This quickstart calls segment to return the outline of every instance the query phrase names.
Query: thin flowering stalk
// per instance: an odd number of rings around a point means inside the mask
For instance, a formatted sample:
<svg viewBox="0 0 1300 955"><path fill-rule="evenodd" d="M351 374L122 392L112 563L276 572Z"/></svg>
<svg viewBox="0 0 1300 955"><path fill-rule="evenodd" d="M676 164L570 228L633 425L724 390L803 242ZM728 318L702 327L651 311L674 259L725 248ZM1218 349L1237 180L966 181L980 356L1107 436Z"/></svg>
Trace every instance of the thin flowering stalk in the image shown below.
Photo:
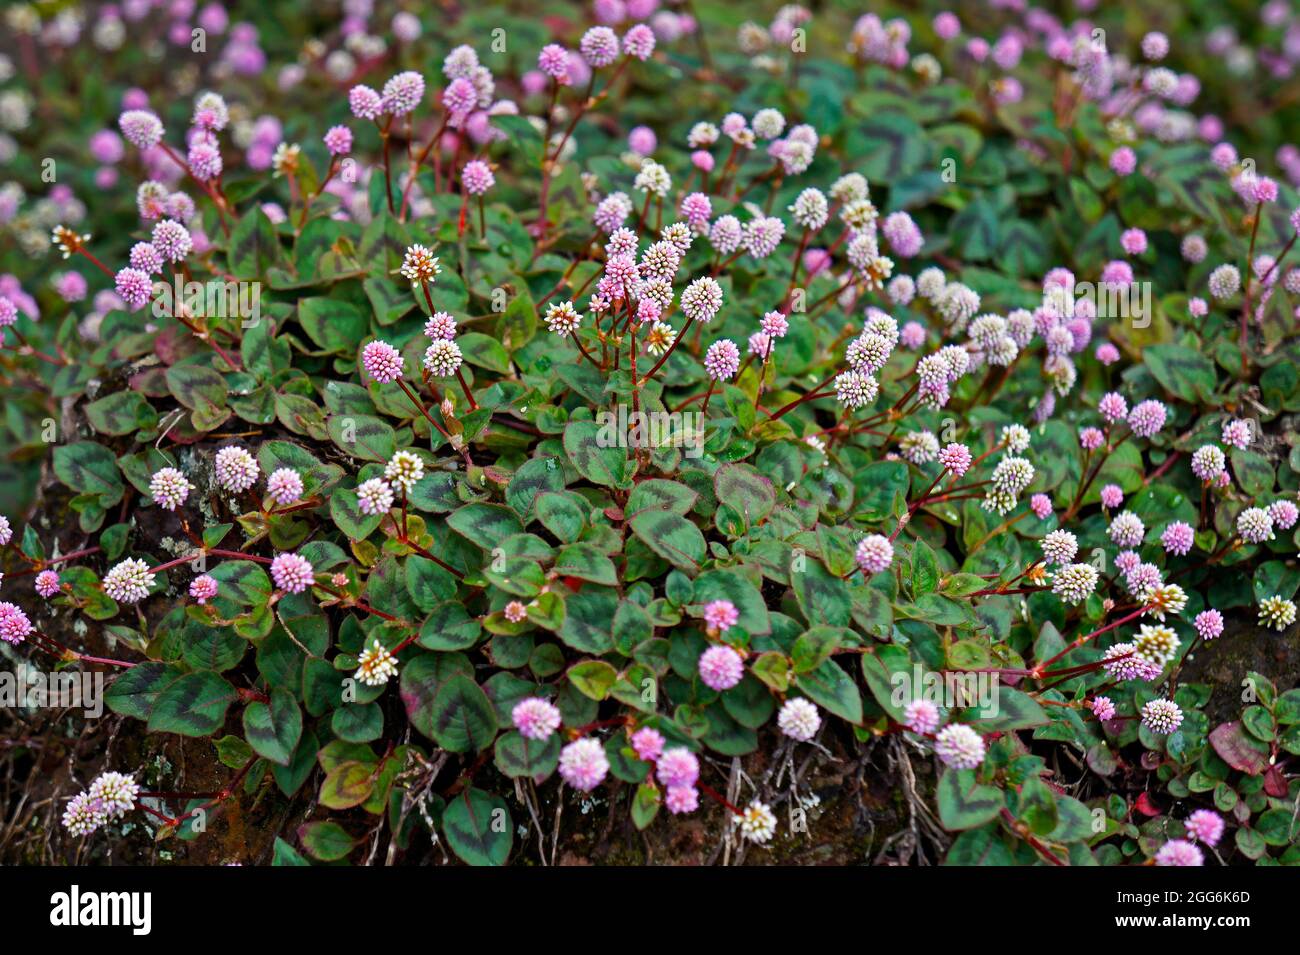
<svg viewBox="0 0 1300 955"><path fill-rule="evenodd" d="M1078 638L1048 660L1035 666L1034 679L1040 678L1046 670L1069 653L1081 647L1093 639L1134 620L1146 613L1150 606L1144 605L1133 612L1105 626Z"/></svg>
<svg viewBox="0 0 1300 955"><path fill-rule="evenodd" d="M436 430L446 439L450 441L451 437L445 428L434 419L428 409L413 390L409 387L403 379L399 377L395 381L416 407Z"/></svg>
<svg viewBox="0 0 1300 955"><path fill-rule="evenodd" d="M1255 246L1264 203L1261 199L1256 203L1244 275L1243 304L1239 318L1239 348L1241 359L1241 379L1246 379L1249 373L1249 360L1247 347L1248 335L1248 324L1252 301L1252 283Z"/></svg>

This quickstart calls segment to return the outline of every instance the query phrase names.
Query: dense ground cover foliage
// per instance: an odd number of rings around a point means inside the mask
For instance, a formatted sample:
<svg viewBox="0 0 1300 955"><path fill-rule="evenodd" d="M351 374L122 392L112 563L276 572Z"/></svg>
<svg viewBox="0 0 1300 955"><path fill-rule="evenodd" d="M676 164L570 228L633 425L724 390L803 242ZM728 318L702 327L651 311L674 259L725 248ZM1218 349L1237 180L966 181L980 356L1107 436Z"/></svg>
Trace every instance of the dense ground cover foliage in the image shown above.
<svg viewBox="0 0 1300 955"><path fill-rule="evenodd" d="M0 61L0 392L2 398L0 650L19 679L100 674L106 711L8 701L4 854L26 861L167 860L247 862L874 861L968 864L1266 864L1300 862L1297 549L1300 151L1283 137L1298 81L1300 22L1282 2L1238 13L1222 4L1049 10L1010 0L897 10L603 0L589 6L371 4L126 3L8 7L12 48Z"/></svg>

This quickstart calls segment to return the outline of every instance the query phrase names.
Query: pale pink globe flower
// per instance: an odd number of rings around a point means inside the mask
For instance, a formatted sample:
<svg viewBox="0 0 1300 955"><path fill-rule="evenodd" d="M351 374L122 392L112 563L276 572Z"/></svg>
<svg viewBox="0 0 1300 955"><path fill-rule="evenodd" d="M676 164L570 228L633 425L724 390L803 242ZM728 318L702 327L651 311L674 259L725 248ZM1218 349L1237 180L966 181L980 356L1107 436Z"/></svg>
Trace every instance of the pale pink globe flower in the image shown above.
<svg viewBox="0 0 1300 955"><path fill-rule="evenodd" d="M201 606L218 594L218 581L206 573L195 578L189 586L189 595Z"/></svg>
<svg viewBox="0 0 1300 955"><path fill-rule="evenodd" d="M60 592L61 587L58 573L52 570L45 570L37 574L34 583L34 588L38 595L47 599L54 596Z"/></svg>
<svg viewBox="0 0 1300 955"><path fill-rule="evenodd" d="M660 783L668 787L693 787L697 782L700 771L699 761L695 754L684 747L674 747L664 751L656 762L656 776Z"/></svg>
<svg viewBox="0 0 1300 955"><path fill-rule="evenodd" d="M650 727L643 727L632 734L630 742L639 760L654 762L664 752L665 740L662 734Z"/></svg>
<svg viewBox="0 0 1300 955"><path fill-rule="evenodd" d="M544 741L558 730L562 721L561 713L555 705L539 697L529 697L516 704L511 711L512 722L521 735L528 739Z"/></svg>
<svg viewBox="0 0 1300 955"><path fill-rule="evenodd" d="M277 588L292 594L303 593L314 582L314 569L308 560L295 553L281 553L274 558L270 566L271 577Z"/></svg>
<svg viewBox="0 0 1300 955"><path fill-rule="evenodd" d="M716 691L725 691L737 685L744 675L744 664L738 652L729 646L719 645L708 648L699 658L698 669L700 676L705 685Z"/></svg>
<svg viewBox="0 0 1300 955"><path fill-rule="evenodd" d="M588 792L594 789L603 781L609 770L609 763L603 747L599 740L587 737L572 741L562 749L559 761L559 772L564 781L576 790Z"/></svg>
<svg viewBox="0 0 1300 955"><path fill-rule="evenodd" d="M739 612L732 602L727 600L716 600L705 605L703 609L703 618L709 630L718 633L724 633L737 623L739 618Z"/></svg>

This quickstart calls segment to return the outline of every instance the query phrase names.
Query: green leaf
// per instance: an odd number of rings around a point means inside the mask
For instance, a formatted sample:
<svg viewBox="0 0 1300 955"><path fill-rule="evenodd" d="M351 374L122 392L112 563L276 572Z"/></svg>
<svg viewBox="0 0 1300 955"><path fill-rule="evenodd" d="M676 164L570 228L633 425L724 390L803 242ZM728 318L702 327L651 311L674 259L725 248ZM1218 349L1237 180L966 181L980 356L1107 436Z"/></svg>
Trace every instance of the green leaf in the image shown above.
<svg viewBox="0 0 1300 955"><path fill-rule="evenodd" d="M706 542L702 533L694 523L672 512L651 510L639 513L629 521L632 531L657 554L676 566L688 571L698 571L707 554Z"/></svg>
<svg viewBox="0 0 1300 955"><path fill-rule="evenodd" d="M563 447L571 463L583 477L595 484L610 487L626 487L630 478L630 463L625 449L608 433L612 428L603 428L590 421L573 421L566 426L563 437Z"/></svg>
<svg viewBox="0 0 1300 955"><path fill-rule="evenodd" d="M242 216L232 231L227 252L227 260L230 273L237 278L252 281L261 281L270 267L280 261L282 254L274 226L260 207L256 206Z"/></svg>
<svg viewBox="0 0 1300 955"><path fill-rule="evenodd" d="M941 776L936 793L940 820L945 829L956 831L975 828L997 818L1005 805L1003 793L995 787L978 783L973 770L956 771L949 769Z"/></svg>
<svg viewBox="0 0 1300 955"><path fill-rule="evenodd" d="M577 539L585 525L585 511L570 494L547 491L537 495L534 502L535 515L545 528L562 542L570 542Z"/></svg>
<svg viewBox="0 0 1300 955"><path fill-rule="evenodd" d="M56 447L53 452L53 469L59 480L75 491L85 494L99 495L104 505L109 506L118 502L124 491L124 483L118 469L116 456L104 446L90 441L84 441Z"/></svg>
<svg viewBox="0 0 1300 955"><path fill-rule="evenodd" d="M370 796L374 786L374 766L369 764L357 761L343 761L331 768L322 783L319 799L320 803L329 808L341 810L360 805Z"/></svg>
<svg viewBox="0 0 1300 955"><path fill-rule="evenodd" d="M684 516L690 512L698 499L698 493L684 484L661 479L649 479L637 483L630 493L624 510L627 517L631 518L642 512L654 510L665 510Z"/></svg>
<svg viewBox="0 0 1300 955"><path fill-rule="evenodd" d="M142 394L136 391L126 390L105 397L86 405L84 410L88 421L95 430L102 434L117 436L129 434L137 430L153 428L157 425L158 415Z"/></svg>
<svg viewBox="0 0 1300 955"><path fill-rule="evenodd" d="M509 374L511 364L508 352L497 340L485 334L474 332L466 332L457 336L457 341L465 361L476 366L504 375Z"/></svg>
<svg viewBox="0 0 1300 955"><path fill-rule="evenodd" d="M447 526L477 546L489 550L498 547L506 537L522 532L523 526L515 512L503 505L483 503L472 503L461 506L446 517Z"/></svg>
<svg viewBox="0 0 1300 955"><path fill-rule="evenodd" d="M818 705L851 723L860 724L863 716L861 695L855 681L832 659L826 659L814 671L797 674L794 679L795 685Z"/></svg>
<svg viewBox="0 0 1300 955"><path fill-rule="evenodd" d="M744 519L745 527L751 527L763 521L772 511L776 498L773 482L750 465L742 463L730 463L720 466L714 476L714 489L719 502L729 506Z"/></svg>
<svg viewBox="0 0 1300 955"><path fill-rule="evenodd" d="M1200 352L1184 346L1173 344L1159 344L1146 347L1143 351L1143 360L1146 367L1168 393L1190 403L1212 400L1216 387L1216 378L1214 365L1210 358Z"/></svg>
<svg viewBox="0 0 1300 955"><path fill-rule="evenodd" d="M442 827L450 847L461 860L472 866L502 866L508 861L513 841L513 827L507 805L498 796L470 787L449 801L442 815Z"/></svg>
<svg viewBox="0 0 1300 955"><path fill-rule="evenodd" d="M796 673L805 673L815 670L825 662L844 641L848 631L832 627L818 626L810 629L799 636L795 641L791 651L791 657Z"/></svg>
<svg viewBox="0 0 1300 955"><path fill-rule="evenodd" d="M357 843L341 826L333 822L312 822L299 827L298 838L304 849L315 858L321 861L336 861L345 857Z"/></svg>
<svg viewBox="0 0 1300 955"><path fill-rule="evenodd" d="M302 716L293 693L281 688L271 690L269 705L259 701L251 703L244 711L243 722L245 737L252 748L261 756L278 765L288 766L302 732Z"/></svg>
<svg viewBox="0 0 1300 955"><path fill-rule="evenodd" d="M516 471L506 489L505 494L506 503L524 520L528 520L538 497L545 492L559 492L564 490L564 471L558 458L553 456L530 459Z"/></svg>
<svg viewBox="0 0 1300 955"><path fill-rule="evenodd" d="M368 334L370 318L368 312L360 306L348 301L324 297L302 298L298 304L298 320L309 338L324 351L337 354L350 354L356 351Z"/></svg>
<svg viewBox="0 0 1300 955"><path fill-rule="evenodd" d="M609 558L591 545L583 543L575 543L562 548L558 554L553 568L555 572L565 576L573 577L608 586L617 586L619 581L614 564Z"/></svg>
<svg viewBox="0 0 1300 955"><path fill-rule="evenodd" d="M347 454L360 459L379 462L387 462L397 450L396 436L392 427L379 418L367 415L331 415L327 421L327 430L332 441Z"/></svg>
<svg viewBox="0 0 1300 955"><path fill-rule="evenodd" d="M598 701L606 699L619 675L613 666L603 661L595 660L587 660L570 667L566 675L570 683L585 696Z"/></svg>
<svg viewBox="0 0 1300 955"><path fill-rule="evenodd" d="M198 671L182 676L161 690L154 703L147 727L149 732L170 732L185 736L196 737L211 735L221 728L228 708L236 698L235 690L221 677L210 671Z"/></svg>
<svg viewBox="0 0 1300 955"><path fill-rule="evenodd" d="M479 752L493 743L498 727L495 711L489 698L473 680L463 675L455 675L440 686L429 711L429 721L416 727L451 753Z"/></svg>

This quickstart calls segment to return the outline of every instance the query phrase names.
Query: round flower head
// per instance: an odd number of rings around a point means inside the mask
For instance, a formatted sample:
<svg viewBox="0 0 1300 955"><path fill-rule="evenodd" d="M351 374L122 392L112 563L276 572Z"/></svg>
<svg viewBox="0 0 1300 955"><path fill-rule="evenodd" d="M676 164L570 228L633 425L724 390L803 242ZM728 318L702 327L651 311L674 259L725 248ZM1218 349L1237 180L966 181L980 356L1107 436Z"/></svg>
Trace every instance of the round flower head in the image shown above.
<svg viewBox="0 0 1300 955"><path fill-rule="evenodd" d="M154 147L161 141L164 134L163 124L155 114L146 110L127 110L119 116L119 127L124 137L138 149L145 150Z"/></svg>
<svg viewBox="0 0 1300 955"><path fill-rule="evenodd" d="M6 516L0 514L0 547L6 546L12 539L13 532L11 524Z"/></svg>
<svg viewBox="0 0 1300 955"><path fill-rule="evenodd" d="M1208 281L1208 285L1211 295L1216 299L1222 300L1229 298L1235 294L1240 287L1241 281L1240 273L1236 266L1225 264L1217 267L1211 274Z"/></svg>
<svg viewBox="0 0 1300 955"><path fill-rule="evenodd" d="M378 92L366 85L358 85L351 88L349 92L349 108L353 115L360 119L367 120L375 120L384 113L383 99Z"/></svg>
<svg viewBox="0 0 1300 955"><path fill-rule="evenodd" d="M1159 735L1169 735L1179 728L1183 719L1183 715L1179 706L1171 700L1163 699L1154 699L1145 704L1141 710L1141 720L1143 725L1152 732Z"/></svg>
<svg viewBox="0 0 1300 955"><path fill-rule="evenodd" d="M1128 417L1128 424L1136 436L1145 438L1153 436L1164 427L1167 416L1167 411L1163 403L1156 400L1147 400L1140 403L1133 408Z"/></svg>
<svg viewBox="0 0 1300 955"><path fill-rule="evenodd" d="M34 628L25 612L15 604L8 602L0 602L0 640L16 645L24 641Z"/></svg>
<svg viewBox="0 0 1300 955"><path fill-rule="evenodd" d="M1106 721L1114 718L1116 712L1113 702L1109 697L1103 696L1098 696L1091 701L1090 706L1094 714L1099 720Z"/></svg>
<svg viewBox="0 0 1300 955"><path fill-rule="evenodd" d="M619 55L619 39L612 29L603 26L589 28L580 40L579 49L587 64L595 68L605 67L613 63Z"/></svg>
<svg viewBox="0 0 1300 955"><path fill-rule="evenodd" d="M547 739L559 729L562 720L560 710L548 701L539 697L531 697L523 700L514 706L511 712L512 722L521 735L528 739L543 741Z"/></svg>
<svg viewBox="0 0 1300 955"><path fill-rule="evenodd" d="M940 713L937 707L933 702L923 699L918 699L908 703L903 711L904 725L913 732L924 735L932 734L937 728L940 721Z"/></svg>
<svg viewBox="0 0 1300 955"><path fill-rule="evenodd" d="M1258 618L1260 624L1280 632L1284 630L1295 622L1297 609L1293 601L1277 596L1272 596L1262 600L1259 605Z"/></svg>
<svg viewBox="0 0 1300 955"><path fill-rule="evenodd" d="M680 814L694 812L699 806L699 792L692 786L671 786L666 789L664 804L672 814Z"/></svg>
<svg viewBox="0 0 1300 955"><path fill-rule="evenodd" d="M209 575L204 574L195 578L191 583L188 591L190 596L200 605L206 604L208 600L212 599L217 595L219 586L217 580Z"/></svg>
<svg viewBox="0 0 1300 955"><path fill-rule="evenodd" d="M1253 428L1250 420L1236 419L1228 419L1222 427L1222 441L1231 447L1244 450L1248 448L1252 441Z"/></svg>
<svg viewBox="0 0 1300 955"><path fill-rule="evenodd" d="M429 339L434 341L442 339L454 339L456 332L456 322L453 316L446 312L439 311L430 316L424 327L424 333Z"/></svg>
<svg viewBox="0 0 1300 955"><path fill-rule="evenodd" d="M149 588L154 584L155 576L144 561L137 558L129 558L118 563L105 574L102 582L105 593L111 598L121 603L135 603L148 596Z"/></svg>
<svg viewBox="0 0 1300 955"><path fill-rule="evenodd" d="M650 727L643 727L632 734L630 741L637 758L644 761L652 761L657 760L664 750L665 740L661 733Z"/></svg>
<svg viewBox="0 0 1300 955"><path fill-rule="evenodd" d="M187 498L192 486L179 470L170 467L161 469L152 475L150 483L150 493L154 501L161 507L169 511L174 510L181 506Z"/></svg>
<svg viewBox="0 0 1300 955"><path fill-rule="evenodd" d="M248 451L243 448L233 446L220 449L215 456L214 468L218 483L225 490L238 493L245 491L255 483L260 473L257 462Z"/></svg>
<svg viewBox="0 0 1300 955"><path fill-rule="evenodd" d="M707 324L716 316L723 303L723 292L719 283L710 276L693 280L681 294L681 307L683 314L696 321Z"/></svg>
<svg viewBox="0 0 1300 955"><path fill-rule="evenodd" d="M453 341L445 339L436 340L426 348L423 361L424 367L432 374L437 377L451 377L457 373L462 363L463 359L459 345Z"/></svg>
<svg viewBox="0 0 1300 955"><path fill-rule="evenodd" d="M1184 556L1191 551L1194 541L1194 529L1185 522L1177 521L1169 524L1162 533L1161 542L1167 553L1177 556Z"/></svg>
<svg viewBox="0 0 1300 955"><path fill-rule="evenodd" d="M866 406L874 402L878 394L878 381L870 375L856 371L846 371L836 377L834 384L837 400L852 411Z"/></svg>
<svg viewBox="0 0 1300 955"><path fill-rule="evenodd" d="M954 723L947 726L938 733L935 740L935 752L944 764L955 769L973 769L983 762L985 754L985 744L980 734L967 725Z"/></svg>
<svg viewBox="0 0 1300 955"><path fill-rule="evenodd" d="M799 741L810 741L821 726L821 719L816 706L808 700L800 697L787 699L778 714L778 728L787 736Z"/></svg>
<svg viewBox="0 0 1300 955"><path fill-rule="evenodd" d="M118 271L114 276L116 294L134 311L146 305L152 297L153 284L148 273L139 269L127 267ZM3 308L0 306L0 327L3 326Z"/></svg>
<svg viewBox="0 0 1300 955"><path fill-rule="evenodd" d="M1300 510L1293 502L1285 500L1279 500L1270 505L1267 510L1275 526L1283 530L1290 530L1300 518Z"/></svg>
<svg viewBox="0 0 1300 955"><path fill-rule="evenodd" d="M573 788L588 793L602 782L609 770L609 764L604 749L599 740L588 737L569 742L562 750L559 761L559 772L564 781Z"/></svg>
<svg viewBox="0 0 1300 955"><path fill-rule="evenodd" d="M134 244L129 254L130 268L143 272L147 275L158 273L162 271L164 264L161 256L151 243L139 242Z"/></svg>
<svg viewBox="0 0 1300 955"><path fill-rule="evenodd" d="M943 466L956 477L962 476L970 467L972 460L971 452L965 445L957 443L950 443L939 452L938 459Z"/></svg>
<svg viewBox="0 0 1300 955"><path fill-rule="evenodd" d="M472 160L463 167L461 174L461 181L467 193L477 196L484 195L495 183L495 178L490 166L482 160Z"/></svg>
<svg viewBox="0 0 1300 955"><path fill-rule="evenodd" d="M60 592L60 582L58 573L52 570L45 570L36 575L34 583L34 588L38 595L47 599L54 596Z"/></svg>
<svg viewBox="0 0 1300 955"><path fill-rule="evenodd" d="M1136 515L1129 511L1123 511L1115 516L1108 528L1107 532L1112 542L1121 547L1139 547L1145 535L1145 528L1142 522Z"/></svg>
<svg viewBox="0 0 1300 955"><path fill-rule="evenodd" d="M1058 529L1047 534L1041 542L1042 551L1048 563L1057 565L1066 564L1072 561L1078 552L1078 544L1075 535L1068 531Z"/></svg>
<svg viewBox="0 0 1300 955"><path fill-rule="evenodd" d="M418 286L425 282L432 283L441 271L438 257L432 255L428 248L419 244L414 244L405 250L403 264L400 269L400 274L411 282L412 286Z"/></svg>
<svg viewBox="0 0 1300 955"><path fill-rule="evenodd" d="M718 633L724 633L737 623L739 618L739 612L731 601L725 600L717 600L706 604L703 610L703 618L709 630Z"/></svg>
<svg viewBox="0 0 1300 955"><path fill-rule="evenodd" d="M1052 503L1050 497L1045 494L1039 493L1033 495L1030 500L1030 507L1034 514L1041 520L1048 518L1052 512Z"/></svg>
<svg viewBox="0 0 1300 955"><path fill-rule="evenodd" d="M201 182L207 182L220 178L223 168L223 163L219 148L213 143L199 141L190 147L187 157L187 163L194 178Z"/></svg>
<svg viewBox="0 0 1300 955"><path fill-rule="evenodd" d="M660 783L668 787L693 787L697 782L700 770L698 758L690 751L683 747L675 747L663 751L656 764L656 776Z"/></svg>
<svg viewBox="0 0 1300 955"><path fill-rule="evenodd" d="M623 37L623 50L630 56L638 60L645 61L652 55L656 44L656 38L653 30L645 24L637 24L630 28Z"/></svg>
<svg viewBox="0 0 1300 955"><path fill-rule="evenodd" d="M155 224L152 233L151 243L159 254L168 262L175 263L184 259L193 249L193 241L190 232L184 225L172 219L164 219Z"/></svg>
<svg viewBox="0 0 1300 955"><path fill-rule="evenodd" d="M739 816L733 816L733 822L739 826L741 834L745 839L760 845L766 844L774 837L777 825L776 816L766 804L756 800L749 804Z"/></svg>
<svg viewBox="0 0 1300 955"><path fill-rule="evenodd" d="M1063 567L1055 573L1053 580L1053 592L1070 604L1076 604L1085 599L1094 592L1098 579L1098 572L1091 564L1075 563Z"/></svg>
<svg viewBox="0 0 1300 955"><path fill-rule="evenodd" d="M277 588L293 594L304 592L314 581L314 569L309 561L295 553L280 553L271 561L270 574Z"/></svg>
<svg viewBox="0 0 1300 955"><path fill-rule="evenodd" d="M1140 599L1146 606L1146 612L1162 621L1165 619L1166 614L1178 614L1185 607L1187 600L1186 592L1177 583L1157 583L1143 588L1138 595Z"/></svg>
<svg viewBox="0 0 1300 955"><path fill-rule="evenodd" d="M733 687L740 682L744 674L744 664L739 654L729 646L715 645L703 652L698 661L698 671L704 684L715 691L724 691Z"/></svg>
<svg viewBox="0 0 1300 955"><path fill-rule="evenodd" d="M79 837L92 833L103 825L107 820L100 802L92 798L88 792L83 792L72 798L69 802L62 817L62 825L74 836Z"/></svg>
<svg viewBox="0 0 1300 955"><path fill-rule="evenodd" d="M712 344L707 351L703 363L708 376L716 381L727 380L733 377L739 369L740 359L738 349L734 342L727 339L722 339Z"/></svg>
<svg viewBox="0 0 1300 955"><path fill-rule="evenodd" d="M407 450L399 450L390 459L385 468L384 476L392 484L408 493L413 489L415 485L424 475L424 462L417 454Z"/></svg>
<svg viewBox="0 0 1300 955"><path fill-rule="evenodd" d="M582 317L570 300L562 303L554 303L548 306L545 318L548 328L559 336L564 337L576 330L581 323Z"/></svg>
<svg viewBox="0 0 1300 955"><path fill-rule="evenodd" d="M394 502L394 495L392 489L387 482L378 478L372 478L360 484L356 490L359 511L367 515L380 515L388 513Z"/></svg>
<svg viewBox="0 0 1300 955"><path fill-rule="evenodd" d="M88 790L88 794L92 800L98 803L107 820L111 821L122 817L134 808L139 794L139 786L131 776L116 772L104 772L94 780Z"/></svg>
<svg viewBox="0 0 1300 955"><path fill-rule="evenodd" d="M403 376L403 361L400 353L396 348L381 340L375 340L366 344L362 349L361 362L366 373L375 381L385 383L396 381Z"/></svg>
<svg viewBox="0 0 1300 955"><path fill-rule="evenodd" d="M1174 839L1164 844L1157 853L1155 857L1155 865L1160 866L1168 866L1191 867L1204 865L1204 853L1194 843L1180 839Z"/></svg>
<svg viewBox="0 0 1300 955"><path fill-rule="evenodd" d="M331 157L346 156L351 152L353 145L353 134L347 126L337 125L330 128L323 137L323 141Z"/></svg>
<svg viewBox="0 0 1300 955"><path fill-rule="evenodd" d="M1134 652L1142 659L1162 668L1176 657L1180 642L1175 632L1167 626L1143 624L1133 642Z"/></svg>
<svg viewBox="0 0 1300 955"><path fill-rule="evenodd" d="M1199 809L1191 813L1185 824L1188 835L1198 842L1212 847L1217 845L1224 831L1224 820L1219 814L1211 810Z"/></svg>
<svg viewBox="0 0 1300 955"><path fill-rule="evenodd" d="M398 669L396 658L375 637L370 644L358 657L358 667L353 677L368 686L380 686L386 684L389 679L397 675Z"/></svg>
<svg viewBox="0 0 1300 955"><path fill-rule="evenodd" d="M514 600L507 603L502 612L504 617L508 622L515 623L523 622L527 617L527 607L520 601Z"/></svg>
<svg viewBox="0 0 1300 955"><path fill-rule="evenodd" d="M545 45L538 54L537 67L540 72L564 85L569 84L569 52L562 46L553 43Z"/></svg>
<svg viewBox="0 0 1300 955"><path fill-rule="evenodd" d="M1204 640L1213 640L1220 636L1224 629L1224 619L1221 613L1216 609L1211 608L1197 614L1193 621L1193 625L1200 637Z"/></svg>
<svg viewBox="0 0 1300 955"><path fill-rule="evenodd" d="M384 111L395 116L401 116L411 112L420 104L425 92L425 80L420 73L413 71L404 71L390 78L384 85L381 98Z"/></svg>
<svg viewBox="0 0 1300 955"><path fill-rule="evenodd" d="M1125 642L1113 644L1103 655L1103 667L1112 678L1118 682L1133 680L1152 680L1161 673L1161 667L1138 655L1134 644Z"/></svg>
<svg viewBox="0 0 1300 955"><path fill-rule="evenodd" d="M304 490L304 485L301 477L297 471L291 468L284 467L276 470L270 475L267 481L267 494L277 503L283 505L292 504L300 498Z"/></svg>
<svg viewBox="0 0 1300 955"><path fill-rule="evenodd" d="M1122 505L1124 497L1122 489L1118 485L1112 484L1107 484L1101 490L1099 494L1100 501L1103 507L1109 510L1117 508Z"/></svg>
<svg viewBox="0 0 1300 955"><path fill-rule="evenodd" d="M1243 541L1250 544L1260 543L1274 539L1273 520L1268 510L1257 507L1245 508L1239 515L1236 524L1237 532Z"/></svg>
<svg viewBox="0 0 1300 955"><path fill-rule="evenodd" d="M1225 473L1226 465L1226 459L1221 449L1213 445L1204 445L1193 454L1191 464L1192 473L1199 479L1206 482L1215 480L1219 475Z"/></svg>
<svg viewBox="0 0 1300 955"><path fill-rule="evenodd" d="M874 534L866 537L858 544L855 554L855 561L860 570L865 574L873 574L883 572L891 566L894 554L894 550L892 542L882 535Z"/></svg>

